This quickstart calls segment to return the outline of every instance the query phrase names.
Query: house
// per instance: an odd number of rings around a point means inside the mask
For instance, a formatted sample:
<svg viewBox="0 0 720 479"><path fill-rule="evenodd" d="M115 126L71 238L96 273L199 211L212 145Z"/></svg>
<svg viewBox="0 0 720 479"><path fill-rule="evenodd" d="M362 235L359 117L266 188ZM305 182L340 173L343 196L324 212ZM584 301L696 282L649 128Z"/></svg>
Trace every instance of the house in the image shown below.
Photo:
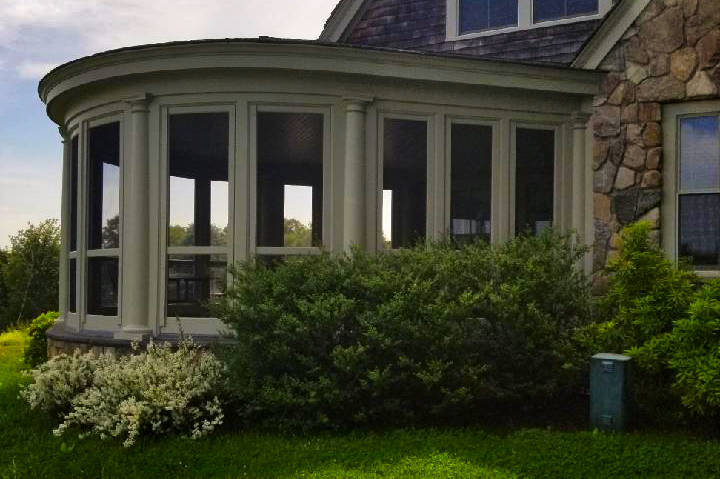
<svg viewBox="0 0 720 479"><path fill-rule="evenodd" d="M147 337L174 337L182 329L199 337L215 337L223 326L209 314L205 303L223 291L228 264L254 256L269 259L325 251L342 252L354 245L373 251L406 246L420 239L480 237L497 244L519 233L534 234L550 226L575 231L593 248L584 267L602 283L602 269L615 250L620 227L641 218L653 222L659 239L671 258L690 257L702 275L713 276L720 272L720 0L341 0L317 42L268 38L190 41L119 49L76 60L51 71L40 83L39 93L64 140L61 286L60 301L63 321L49 332L51 353L77 346L113 349ZM289 228L302 231L290 240Z"/></svg>

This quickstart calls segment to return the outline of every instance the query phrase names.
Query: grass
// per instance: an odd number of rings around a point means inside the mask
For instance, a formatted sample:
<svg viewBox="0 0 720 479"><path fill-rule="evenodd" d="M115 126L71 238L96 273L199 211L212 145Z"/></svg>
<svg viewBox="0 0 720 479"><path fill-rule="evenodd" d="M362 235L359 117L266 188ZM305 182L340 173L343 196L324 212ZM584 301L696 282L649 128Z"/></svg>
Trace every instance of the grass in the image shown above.
<svg viewBox="0 0 720 479"><path fill-rule="evenodd" d="M408 430L379 433L359 433L340 435L288 436L247 432L227 432L201 441L192 441L180 438L146 439L130 450L122 448L119 442L52 436L53 421L45 415L31 412L16 396L23 381L21 356L26 337L22 331L0 334L0 478L228 478L470 478L493 479L546 478L720 478L720 443L676 435L644 434L613 435L588 432L557 432L541 430L522 430L507 434L498 434L476 429L450 430Z"/></svg>

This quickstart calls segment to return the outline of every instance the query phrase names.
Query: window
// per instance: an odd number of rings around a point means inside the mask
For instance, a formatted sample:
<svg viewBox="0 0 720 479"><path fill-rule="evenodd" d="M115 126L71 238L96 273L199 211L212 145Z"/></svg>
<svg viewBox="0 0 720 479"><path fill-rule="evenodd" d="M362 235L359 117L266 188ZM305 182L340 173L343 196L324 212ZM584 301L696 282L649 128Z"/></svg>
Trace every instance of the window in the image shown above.
<svg viewBox="0 0 720 479"><path fill-rule="evenodd" d="M409 247L421 241L426 235L427 186L428 126L427 121L417 120L385 118L384 122L383 143L383 173L382 180L383 202L383 242L393 248Z"/></svg>
<svg viewBox="0 0 720 479"><path fill-rule="evenodd" d="M518 22L518 0L460 0L460 32L464 33L480 31L491 29L497 29L505 27L517 26Z"/></svg>
<svg viewBox="0 0 720 479"><path fill-rule="evenodd" d="M678 200L678 256L689 259L698 270L720 270L720 117L712 115L687 117L679 119L679 177Z"/></svg>
<svg viewBox="0 0 720 479"><path fill-rule="evenodd" d="M446 0L446 41L454 41L469 38L487 36L515 31L586 21L602 18L612 9L615 0Z"/></svg>
<svg viewBox="0 0 720 479"><path fill-rule="evenodd" d="M451 235L457 241L465 241L479 239L489 242L491 229L492 139L493 130L491 126L453 123L451 129Z"/></svg>
<svg viewBox="0 0 720 479"><path fill-rule="evenodd" d="M322 247L323 231L323 207L324 115L320 113L261 112L257 113L257 158L256 243L258 248L316 248Z"/></svg>
<svg viewBox="0 0 720 479"><path fill-rule="evenodd" d="M578 16L597 14L599 11L599 0L533 0L533 21L537 23L545 21Z"/></svg>
<svg viewBox="0 0 720 479"><path fill-rule="evenodd" d="M171 114L169 118L168 146L169 188L168 254L167 267L167 313L168 317L205 318L210 317L209 304L225 293L229 237L229 182L230 118L227 112Z"/></svg>
<svg viewBox="0 0 720 479"><path fill-rule="evenodd" d="M515 234L538 234L553 225L554 195L555 131L543 129L516 128L516 155L515 159L516 167L515 196Z"/></svg>
<svg viewBox="0 0 720 479"><path fill-rule="evenodd" d="M119 251L120 240L120 122L112 122L89 128L88 133L88 218L87 311L89 315L118 316Z"/></svg>

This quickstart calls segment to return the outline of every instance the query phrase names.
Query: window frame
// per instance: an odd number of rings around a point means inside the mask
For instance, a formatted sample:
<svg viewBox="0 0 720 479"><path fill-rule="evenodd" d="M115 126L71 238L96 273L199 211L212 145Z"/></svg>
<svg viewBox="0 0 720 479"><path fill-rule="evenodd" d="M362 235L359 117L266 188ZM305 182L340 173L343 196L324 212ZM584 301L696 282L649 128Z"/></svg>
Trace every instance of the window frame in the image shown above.
<svg viewBox="0 0 720 479"><path fill-rule="evenodd" d="M382 252L390 252L398 250L385 248L383 237L383 229L384 143L385 119L397 120L421 121L426 123L426 208L425 242L429 242L438 239L435 223L435 209L436 199L434 193L436 180L439 173L435 171L436 159L435 145L436 139L436 114L432 113L412 112L405 112L398 110L383 110L378 112L376 139L377 143L376 170L375 244L371 249Z"/></svg>
<svg viewBox="0 0 720 479"><path fill-rule="evenodd" d="M663 165L662 169L663 179L661 213L662 246L667 256L677 263L680 259L678 255L679 237L679 203L681 195L694 194L720 194L720 185L714 189L695 189L687 191L682 191L680 183L680 160L681 132L680 123L683 119L710 116L716 116L720 118L720 100L701 101L663 105ZM720 268L716 269L694 269L695 273L702 278L720 278Z"/></svg>
<svg viewBox="0 0 720 479"><path fill-rule="evenodd" d="M509 232L511 237L517 237L516 224L517 192L517 129L524 129L550 131L554 132L553 195L553 212L552 227L563 230L567 227L564 218L564 203L568 203L563 198L565 183L564 179L565 171L569 166L564 164L562 153L565 146L563 139L563 125L544 122L533 122L511 121L510 150L510 181L508 209Z"/></svg>
<svg viewBox="0 0 720 479"><path fill-rule="evenodd" d="M332 107L328 105L322 106L300 103L285 104L285 103L257 102L248 103L249 124L248 135L249 154L248 189L248 212L249 220L248 237L251 255L269 257L278 257L308 255L320 255L323 251L331 249L332 241L331 219L333 218L332 209L333 205L332 190L333 171L332 166ZM257 202L258 122L258 113L319 114L323 116L323 152L322 156L323 170L322 235L322 246L296 247L270 247L257 245Z"/></svg>
<svg viewBox="0 0 720 479"><path fill-rule="evenodd" d="M517 26L494 28L462 33L460 23L460 0L446 0L447 15L446 24L446 41L456 41L513 32L586 21L601 19L613 8L613 0L598 0L598 13L583 15L577 15L536 22L534 20L534 0L518 0L518 22Z"/></svg>
<svg viewBox="0 0 720 479"><path fill-rule="evenodd" d="M76 288L81 291L77 309L82 319L83 329L92 330L105 330L114 326L119 323L122 316L122 302L123 276L122 272L123 226L125 154L125 143L127 131L124 112L116 111L88 119L82 123L80 141L80 173L79 177L80 208L78 214L78 245L81 255L76 267L79 276L76 283ZM90 222L89 218L90 206L90 169L89 149L90 129L111 123L118 123L119 147L119 221L118 232L120 240L119 247L108 249L89 249ZM90 261L94 258L116 258L118 262L118 268L117 315L107 315L89 314L88 309L90 270Z"/></svg>
<svg viewBox="0 0 720 479"><path fill-rule="evenodd" d="M236 179L237 139L237 106L235 101L219 101L210 103L178 104L163 104L159 105L160 119L160 159L159 163L160 197L158 265L158 277L159 281L157 291L158 302L157 309L158 313L157 324L154 328L158 334L180 334L180 327L173 317L168 317L168 256L173 255L225 255L228 269L226 281L229 286L232 278L229 268L236 260L235 240L236 222L235 200L237 183ZM170 115L192 113L228 113L228 223L227 244L223 246L168 246L168 231L170 215L170 178L169 137ZM190 334L201 334L212 330L225 331L223 323L217 318L209 317L184 317L179 317L184 332Z"/></svg>
<svg viewBox="0 0 720 479"><path fill-rule="evenodd" d="M500 150L502 139L499 119L488 119L473 117L449 115L446 117L445 136L446 140L445 151L446 158L445 175L446 192L444 196L445 204L445 230L450 234L452 230L452 165L453 161L452 154L452 126L457 125L469 125L490 127L492 140L491 151L491 189L490 193L491 209L491 223L490 244L501 242L500 223L499 219L501 215L500 206L502 202L500 196L502 191L501 184L503 180L503 170L501 162L501 154Z"/></svg>

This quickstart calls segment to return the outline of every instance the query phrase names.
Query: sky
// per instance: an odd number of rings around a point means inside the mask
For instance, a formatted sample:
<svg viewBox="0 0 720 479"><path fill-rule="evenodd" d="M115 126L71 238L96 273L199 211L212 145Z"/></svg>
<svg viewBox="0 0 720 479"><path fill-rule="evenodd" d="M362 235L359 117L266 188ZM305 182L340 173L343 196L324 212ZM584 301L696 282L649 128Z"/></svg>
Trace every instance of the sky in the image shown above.
<svg viewBox="0 0 720 479"><path fill-rule="evenodd" d="M248 38L263 35L288 38L314 39L318 37L337 0L0 0L0 247L8 246L10 237L28 224L60 216L62 147L56 126L46 116L44 106L37 96L37 82L53 67L76 58L106 50L139 44L207 38Z"/></svg>

